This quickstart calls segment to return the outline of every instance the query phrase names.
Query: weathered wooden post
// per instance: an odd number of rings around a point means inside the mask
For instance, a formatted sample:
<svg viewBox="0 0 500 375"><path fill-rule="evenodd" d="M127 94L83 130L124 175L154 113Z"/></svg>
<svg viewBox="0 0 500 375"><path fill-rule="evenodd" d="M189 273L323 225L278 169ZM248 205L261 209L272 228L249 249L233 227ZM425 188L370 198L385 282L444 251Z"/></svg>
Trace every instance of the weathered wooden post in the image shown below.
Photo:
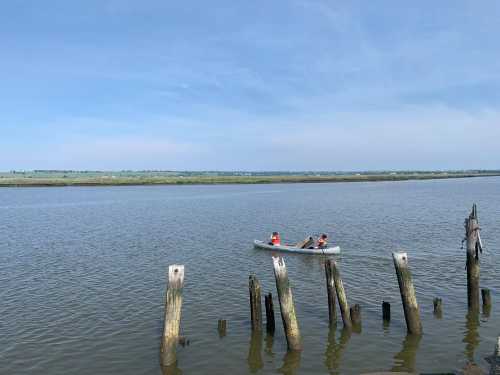
<svg viewBox="0 0 500 375"><path fill-rule="evenodd" d="M398 280L404 311L407 328L409 334L422 334L422 329L418 305L410 271L408 267L408 260L407 253L403 252L393 253L394 264Z"/></svg>
<svg viewBox="0 0 500 375"><path fill-rule="evenodd" d="M468 218L465 219L466 260L467 278L467 285L468 307L470 310L479 311L479 280L480 276L479 253L482 249L482 244L480 238L476 204L473 204L472 210Z"/></svg>
<svg viewBox="0 0 500 375"><path fill-rule="evenodd" d="M265 295L265 299L266 321L266 330L269 334L273 335L275 331L275 324L274 309L273 304L272 293L267 294L269 295Z"/></svg>
<svg viewBox="0 0 500 375"><path fill-rule="evenodd" d="M262 330L262 319L261 296L261 291L260 284L255 275L249 275L249 290L250 302L251 320L251 324L252 330Z"/></svg>
<svg viewBox="0 0 500 375"><path fill-rule="evenodd" d="M332 260L332 269L331 267L332 272L337 296L344 327L344 328L348 329L352 329L352 325L350 313L349 306L347 302L347 299L342 280L336 262Z"/></svg>
<svg viewBox="0 0 500 375"><path fill-rule="evenodd" d="M359 304L355 304L354 306L350 307L350 311L351 321L353 325L357 324L361 324L361 308Z"/></svg>
<svg viewBox="0 0 500 375"><path fill-rule="evenodd" d="M491 307L491 296L490 291L488 288L485 288L481 289L482 300L483 304L483 308L487 308Z"/></svg>
<svg viewBox="0 0 500 375"><path fill-rule="evenodd" d="M494 351L492 355L488 360L490 363L490 368L489 375L500 375L500 337L498 337L496 341L496 343Z"/></svg>
<svg viewBox="0 0 500 375"><path fill-rule="evenodd" d="M383 321L388 322L390 321L391 311L391 307L389 302L383 301L382 306L382 315Z"/></svg>
<svg viewBox="0 0 500 375"><path fill-rule="evenodd" d="M360 332L361 330L361 308L359 304L356 304L350 308L350 312L351 320L353 327L354 328Z"/></svg>
<svg viewBox="0 0 500 375"><path fill-rule="evenodd" d="M333 265L331 260L327 259L325 262L326 287L327 291L328 300L329 318L329 322L330 326L335 325L336 323L337 317L335 303L336 305L336 295L335 284L333 276Z"/></svg>
<svg viewBox="0 0 500 375"><path fill-rule="evenodd" d="M176 347L179 337L181 313L182 301L182 292L184 281L184 265L169 265L168 284L166 296L164 324L160 354L162 365L169 366L176 363Z"/></svg>
<svg viewBox="0 0 500 375"><path fill-rule="evenodd" d="M442 299L440 298L434 298L433 303L433 312L435 316L439 319L441 319L442 315Z"/></svg>
<svg viewBox="0 0 500 375"><path fill-rule="evenodd" d="M226 330L227 324L226 320L218 320L218 329L219 337L222 338L226 336Z"/></svg>
<svg viewBox="0 0 500 375"><path fill-rule="evenodd" d="M302 351L301 338L295 311L292 294L289 282L286 268L284 260L281 256L273 256L274 271L282 319L287 342L288 350L293 351Z"/></svg>

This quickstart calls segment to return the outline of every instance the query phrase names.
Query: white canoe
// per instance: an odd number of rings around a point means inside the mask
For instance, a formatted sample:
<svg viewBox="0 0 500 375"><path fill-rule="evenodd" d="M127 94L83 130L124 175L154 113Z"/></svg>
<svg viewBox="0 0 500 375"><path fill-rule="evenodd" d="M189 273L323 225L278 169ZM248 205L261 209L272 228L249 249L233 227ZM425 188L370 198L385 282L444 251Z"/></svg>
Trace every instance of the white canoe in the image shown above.
<svg viewBox="0 0 500 375"><path fill-rule="evenodd" d="M269 243L258 240L254 240L254 244L255 248L270 250L275 251L282 251L295 253L308 254L340 254L341 251L339 246L330 247L322 249L318 248L308 249L304 249L293 246L279 245L281 246L271 245Z"/></svg>

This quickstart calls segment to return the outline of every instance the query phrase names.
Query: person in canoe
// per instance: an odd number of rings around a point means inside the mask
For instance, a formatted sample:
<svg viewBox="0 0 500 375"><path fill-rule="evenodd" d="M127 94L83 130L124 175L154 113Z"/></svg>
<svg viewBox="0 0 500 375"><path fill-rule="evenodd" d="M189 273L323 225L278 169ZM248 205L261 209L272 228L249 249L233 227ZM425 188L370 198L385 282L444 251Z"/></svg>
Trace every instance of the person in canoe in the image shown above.
<svg viewBox="0 0 500 375"><path fill-rule="evenodd" d="M327 244L328 244L327 238L328 238L326 234L322 234L319 238L317 242L317 246L320 250L321 249L327 248Z"/></svg>
<svg viewBox="0 0 500 375"><path fill-rule="evenodd" d="M282 245L281 244L280 236L278 232L273 232L273 233L270 240L269 245L278 246Z"/></svg>

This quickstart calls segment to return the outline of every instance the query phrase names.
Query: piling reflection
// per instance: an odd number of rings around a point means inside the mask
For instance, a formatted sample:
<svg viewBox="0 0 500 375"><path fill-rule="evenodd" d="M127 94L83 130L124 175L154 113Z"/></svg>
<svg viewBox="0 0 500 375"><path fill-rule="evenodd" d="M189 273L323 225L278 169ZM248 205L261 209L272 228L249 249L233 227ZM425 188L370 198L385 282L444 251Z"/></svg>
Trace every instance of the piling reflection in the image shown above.
<svg viewBox="0 0 500 375"><path fill-rule="evenodd" d="M248 357L247 360L250 372L254 373L258 371L263 368L262 350L262 346L263 336L261 331L253 331L251 335Z"/></svg>
<svg viewBox="0 0 500 375"><path fill-rule="evenodd" d="M475 311L471 311L466 315L465 332L463 341L466 345L465 346L465 354L467 358L470 362L474 362L474 357L475 351L478 346L480 341L479 336L478 330L479 324L479 314Z"/></svg>
<svg viewBox="0 0 500 375"><path fill-rule="evenodd" d="M163 375L181 375L183 374L182 370L178 369L177 362L175 364L168 366L160 366L162 374Z"/></svg>
<svg viewBox="0 0 500 375"><path fill-rule="evenodd" d="M483 305L482 313L484 318L488 318L490 317L491 309L491 305Z"/></svg>
<svg viewBox="0 0 500 375"><path fill-rule="evenodd" d="M267 332L265 339L265 353L268 355L272 357L274 357L273 347L274 341L274 336L268 333Z"/></svg>
<svg viewBox="0 0 500 375"><path fill-rule="evenodd" d="M342 354L347 345L349 340L351 336L351 331L347 329L342 329L338 344L336 341L336 332L335 328L329 329L328 337L328 341L325 353L325 359L324 363L330 374L340 374L339 369L341 361Z"/></svg>
<svg viewBox="0 0 500 375"><path fill-rule="evenodd" d="M420 335L408 334L405 338L402 345L402 350L394 356L394 364L391 370L393 372L414 372L416 367L416 356L422 336Z"/></svg>
<svg viewBox="0 0 500 375"><path fill-rule="evenodd" d="M287 375L293 375L298 373L298 370L300 366L301 356L301 352L299 351L288 351L283 358L283 363L282 367L278 369L278 372Z"/></svg>

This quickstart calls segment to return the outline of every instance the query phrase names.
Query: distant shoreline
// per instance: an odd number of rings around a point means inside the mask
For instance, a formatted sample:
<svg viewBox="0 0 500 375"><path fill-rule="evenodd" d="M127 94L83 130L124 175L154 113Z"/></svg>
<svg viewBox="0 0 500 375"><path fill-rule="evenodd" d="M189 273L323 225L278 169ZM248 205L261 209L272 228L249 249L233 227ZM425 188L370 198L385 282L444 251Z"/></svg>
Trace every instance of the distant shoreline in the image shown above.
<svg viewBox="0 0 500 375"><path fill-rule="evenodd" d="M180 176L123 176L59 177L8 176L0 176L0 187L57 187L80 186L134 186L157 185L211 185L234 184L272 184L295 183L320 183L353 182L399 181L420 180L428 180L500 176L500 171L490 172L436 172L361 174L331 175L275 175L243 176L239 175L223 176L208 176L204 175Z"/></svg>

